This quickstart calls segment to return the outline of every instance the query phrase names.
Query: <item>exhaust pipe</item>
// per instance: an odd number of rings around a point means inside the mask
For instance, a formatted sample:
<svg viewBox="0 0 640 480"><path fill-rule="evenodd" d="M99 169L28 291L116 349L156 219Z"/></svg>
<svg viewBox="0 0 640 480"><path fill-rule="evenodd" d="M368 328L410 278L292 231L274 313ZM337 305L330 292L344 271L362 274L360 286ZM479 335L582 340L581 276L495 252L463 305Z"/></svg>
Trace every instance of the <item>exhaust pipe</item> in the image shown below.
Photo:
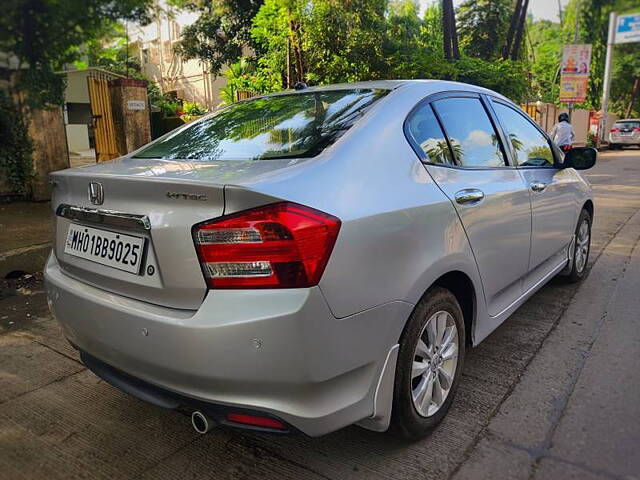
<svg viewBox="0 0 640 480"><path fill-rule="evenodd" d="M208 433L212 429L216 426L216 423L204 413L200 411L194 411L191 416L191 422L194 429L197 433L204 434Z"/></svg>

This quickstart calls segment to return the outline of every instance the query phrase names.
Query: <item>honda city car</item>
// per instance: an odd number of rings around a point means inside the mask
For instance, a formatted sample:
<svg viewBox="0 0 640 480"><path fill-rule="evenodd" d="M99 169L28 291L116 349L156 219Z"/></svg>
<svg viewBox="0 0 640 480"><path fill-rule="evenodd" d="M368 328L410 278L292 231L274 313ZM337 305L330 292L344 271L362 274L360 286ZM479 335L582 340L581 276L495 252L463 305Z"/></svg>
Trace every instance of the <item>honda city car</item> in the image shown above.
<svg viewBox="0 0 640 480"><path fill-rule="evenodd" d="M217 425L283 433L298 432L317 437L354 423L376 431L392 430L410 438L421 438L437 425L449 411L462 373L466 351L483 340L543 285L559 273L576 282L586 275L594 210L590 186L577 171L594 165L596 150L576 147L564 155L518 106L498 93L470 85L444 81L376 81L298 89L237 102L184 126L119 159L57 172L51 176L57 237L45 271L50 309L87 367L113 385L148 402L190 414L194 428L202 434Z"/></svg>

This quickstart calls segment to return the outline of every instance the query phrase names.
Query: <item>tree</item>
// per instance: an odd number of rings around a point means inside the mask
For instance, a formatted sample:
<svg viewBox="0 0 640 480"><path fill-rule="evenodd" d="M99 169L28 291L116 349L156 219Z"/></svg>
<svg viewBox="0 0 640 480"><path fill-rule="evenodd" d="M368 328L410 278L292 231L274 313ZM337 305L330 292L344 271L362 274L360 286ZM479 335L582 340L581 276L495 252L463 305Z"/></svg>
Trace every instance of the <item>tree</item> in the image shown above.
<svg viewBox="0 0 640 480"><path fill-rule="evenodd" d="M511 48L511 59L515 61L519 59L519 55L521 46L522 46L524 33L526 25L526 19L529 1L530 0L523 0L522 7L519 14L519 17L516 24L515 34Z"/></svg>
<svg viewBox="0 0 640 480"><path fill-rule="evenodd" d="M80 57L80 59L73 62L74 66L79 69L91 67L98 67L124 76L147 80L142 73L142 68L139 58L131 55L127 43L128 41L125 26L119 22L112 22L101 36L91 39L81 46L77 47Z"/></svg>
<svg viewBox="0 0 640 480"><path fill-rule="evenodd" d="M631 43L617 46L615 51L611 90L611 110L626 118L640 118L640 43Z"/></svg>
<svg viewBox="0 0 640 480"><path fill-rule="evenodd" d="M405 62L411 62L416 53L416 47L421 48L429 48L422 43L422 39L429 34L424 30L424 22L419 16L419 5L413 0L396 0L390 4L383 47L383 52L389 63L398 64Z"/></svg>
<svg viewBox="0 0 640 480"><path fill-rule="evenodd" d="M532 77L532 93L535 98L548 103L557 103L559 94L559 72L564 33L559 24L546 20L539 20L530 23L528 27L532 46L532 60L530 66Z"/></svg>
<svg viewBox="0 0 640 480"><path fill-rule="evenodd" d="M301 0L266 0L263 6L255 17L251 34L260 53L258 61L263 68L278 69L286 86L301 80L316 84L322 84L384 77L387 66L383 52L386 25L385 12L387 4L385 0L353 0L349 2L340 2L333 0L316 0L312 6Z"/></svg>
<svg viewBox="0 0 640 480"><path fill-rule="evenodd" d="M501 52L501 46L505 42L511 8L512 4L511 0L467 0L459 6L457 14L458 22L458 29L461 47L464 53L469 56L490 60L497 58Z"/></svg>
<svg viewBox="0 0 640 480"><path fill-rule="evenodd" d="M445 57L447 60L460 58L458 43L458 39L455 18L455 13L452 0L442 0L442 17L443 31L444 51Z"/></svg>
<svg viewBox="0 0 640 480"><path fill-rule="evenodd" d="M235 62L243 53L246 48L255 48L260 46L252 42L251 30L254 17L263 4L263 0L172 0L171 5L197 12L199 16L197 21L183 29L181 41L176 45L175 51L185 59L198 59L206 63L209 67L211 72L216 75L222 71L223 66Z"/></svg>
<svg viewBox="0 0 640 480"><path fill-rule="evenodd" d="M15 65L14 70L5 69L3 73L7 76L13 76L19 89L25 92L28 105L35 107L42 107L51 104L62 104L64 91L64 78L55 72L61 70L65 65L79 58L81 54L80 46L104 33L105 29L119 19L139 20L143 23L150 20L152 0L120 0L116 2L109 0L66 0L62 2L54 0L8 0L3 3L3 14L0 18L0 51L6 54Z"/></svg>
<svg viewBox="0 0 640 480"><path fill-rule="evenodd" d="M515 6L510 21L502 52L502 58L505 60L511 57L514 47L514 43L516 36L521 24L522 19L526 18L526 9L523 0L516 0ZM524 18L523 16L523 10L524 11Z"/></svg>

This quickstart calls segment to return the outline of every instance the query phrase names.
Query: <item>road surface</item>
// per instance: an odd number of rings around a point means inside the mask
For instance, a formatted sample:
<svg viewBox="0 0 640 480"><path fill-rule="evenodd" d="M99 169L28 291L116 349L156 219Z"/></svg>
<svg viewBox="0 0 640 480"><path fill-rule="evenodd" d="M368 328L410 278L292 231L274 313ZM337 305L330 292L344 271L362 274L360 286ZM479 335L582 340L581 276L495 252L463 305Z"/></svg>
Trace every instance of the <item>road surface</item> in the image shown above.
<svg viewBox="0 0 640 480"><path fill-rule="evenodd" d="M594 186L596 201L590 276L578 287L554 280L533 297L481 345L469 353L457 396L449 416L431 436L413 444L353 427L317 439L215 430L204 436L194 434L185 416L146 404L111 387L86 370L49 315L39 276L3 285L0 294L0 479L44 478L48 480L78 478L345 479L455 478L590 479L640 478L640 370L637 363L640 352L640 150L602 154L597 166L586 174Z"/></svg>

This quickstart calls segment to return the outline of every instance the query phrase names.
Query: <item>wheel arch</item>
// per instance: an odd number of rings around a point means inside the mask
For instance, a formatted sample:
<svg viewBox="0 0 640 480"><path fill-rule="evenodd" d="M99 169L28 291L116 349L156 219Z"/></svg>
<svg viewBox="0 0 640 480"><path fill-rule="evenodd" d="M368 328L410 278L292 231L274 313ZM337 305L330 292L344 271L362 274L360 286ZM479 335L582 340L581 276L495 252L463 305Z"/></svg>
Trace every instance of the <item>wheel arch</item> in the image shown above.
<svg viewBox="0 0 640 480"><path fill-rule="evenodd" d="M483 294L476 291L476 287L472 279L468 274L461 270L455 269L441 274L429 283L426 289L421 292L420 299L424 298L428 294L430 289L436 286L444 288L451 292L457 300L461 307L463 314L465 326L465 342L468 346L473 345L473 332L476 322L479 307L478 302L478 294ZM406 326L406 322L400 334L402 335Z"/></svg>
<svg viewBox="0 0 640 480"><path fill-rule="evenodd" d="M588 199L583 205L582 209L586 209L590 216L592 221L593 221L594 211L594 205L592 200L590 199Z"/></svg>
<svg viewBox="0 0 640 480"><path fill-rule="evenodd" d="M477 300L474 285L470 277L462 271L456 270L444 274L434 281L430 288L433 286L439 286L448 290L455 296L462 310L465 326L465 341L468 346L472 345L472 334L475 323L475 317L477 310Z"/></svg>

